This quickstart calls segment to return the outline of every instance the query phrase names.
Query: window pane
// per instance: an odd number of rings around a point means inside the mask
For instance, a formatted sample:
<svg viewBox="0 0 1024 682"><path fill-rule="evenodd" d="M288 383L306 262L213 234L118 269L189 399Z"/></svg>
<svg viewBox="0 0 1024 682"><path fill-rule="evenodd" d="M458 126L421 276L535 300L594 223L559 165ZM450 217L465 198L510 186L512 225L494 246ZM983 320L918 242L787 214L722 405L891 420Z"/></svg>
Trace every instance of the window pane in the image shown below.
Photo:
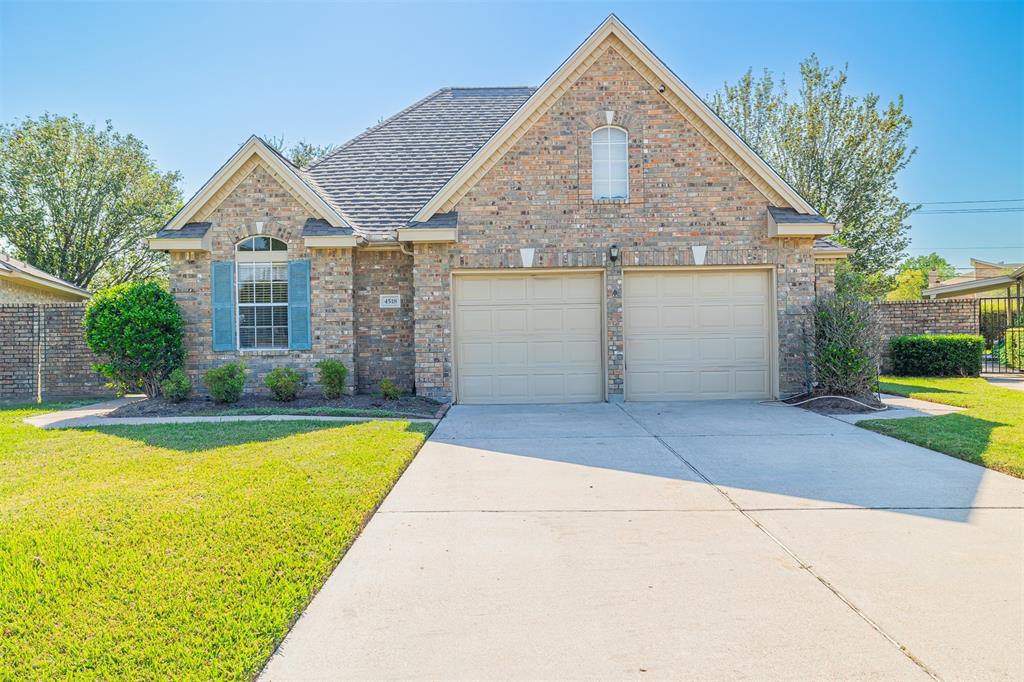
<svg viewBox="0 0 1024 682"><path fill-rule="evenodd" d="M287 327L275 327L273 331L273 345L277 347L286 348L288 345L288 332Z"/></svg>
<svg viewBox="0 0 1024 682"><path fill-rule="evenodd" d="M255 324L258 326L271 326L273 323L272 308L268 307L262 307L262 306L255 309Z"/></svg>
<svg viewBox="0 0 1024 682"><path fill-rule="evenodd" d="M237 249L240 251L244 251L249 252L253 251L253 239L247 239L242 242L238 244Z"/></svg>
<svg viewBox="0 0 1024 682"><path fill-rule="evenodd" d="M255 345L255 330L251 327L245 327L240 329L240 334L239 336L241 348L253 348Z"/></svg>
<svg viewBox="0 0 1024 682"><path fill-rule="evenodd" d="M255 323L255 309L250 306L239 306L239 322L241 327L252 327Z"/></svg>
<svg viewBox="0 0 1024 682"><path fill-rule="evenodd" d="M287 280L287 271L288 269L287 264L281 263L274 263L272 266L272 280L286 282Z"/></svg>
<svg viewBox="0 0 1024 682"><path fill-rule="evenodd" d="M616 128L607 128L604 130L608 131L608 137L609 141L616 143L620 143L624 144L626 141L626 133L624 130Z"/></svg>
<svg viewBox="0 0 1024 682"><path fill-rule="evenodd" d="M592 134L592 139L596 142L607 142L609 138L609 134L610 128L604 127L595 130Z"/></svg>
<svg viewBox="0 0 1024 682"><path fill-rule="evenodd" d="M287 283L277 282L272 283L272 303L288 303L288 294Z"/></svg>
<svg viewBox="0 0 1024 682"><path fill-rule="evenodd" d="M593 146L593 159L595 162L600 161L607 161L609 157L609 145L605 144L595 143Z"/></svg>
<svg viewBox="0 0 1024 682"><path fill-rule="evenodd" d="M628 176L627 164L623 162L610 164L610 179L617 181L625 181Z"/></svg>
<svg viewBox="0 0 1024 682"><path fill-rule="evenodd" d="M271 239L271 250L276 251L287 251L287 244L280 240L275 239Z"/></svg>
<svg viewBox="0 0 1024 682"><path fill-rule="evenodd" d="M610 184L610 192L611 198L619 199L623 199L627 198L627 181L612 181Z"/></svg>
<svg viewBox="0 0 1024 682"><path fill-rule="evenodd" d="M252 237L253 245L253 251L270 251L270 239L266 237Z"/></svg>
<svg viewBox="0 0 1024 682"><path fill-rule="evenodd" d="M609 167L607 162L594 164L593 171L593 180L595 184L597 183L606 181L609 177Z"/></svg>
<svg viewBox="0 0 1024 682"><path fill-rule="evenodd" d="M243 264L238 264L238 273L239 281L252 281L254 277L254 273L252 264Z"/></svg>
<svg viewBox="0 0 1024 682"><path fill-rule="evenodd" d="M271 282L255 282L255 303L271 303Z"/></svg>
<svg viewBox="0 0 1024 682"><path fill-rule="evenodd" d="M273 332L272 328L266 327L258 327L256 330L256 343L257 347L269 347L273 346Z"/></svg>
<svg viewBox="0 0 1024 682"><path fill-rule="evenodd" d="M239 287L239 303L250 303L254 302L254 284L250 282L248 283L241 283Z"/></svg>
<svg viewBox="0 0 1024 682"><path fill-rule="evenodd" d="M276 326L287 326L288 322L288 310L287 306L275 306L272 308L273 312L273 324Z"/></svg>

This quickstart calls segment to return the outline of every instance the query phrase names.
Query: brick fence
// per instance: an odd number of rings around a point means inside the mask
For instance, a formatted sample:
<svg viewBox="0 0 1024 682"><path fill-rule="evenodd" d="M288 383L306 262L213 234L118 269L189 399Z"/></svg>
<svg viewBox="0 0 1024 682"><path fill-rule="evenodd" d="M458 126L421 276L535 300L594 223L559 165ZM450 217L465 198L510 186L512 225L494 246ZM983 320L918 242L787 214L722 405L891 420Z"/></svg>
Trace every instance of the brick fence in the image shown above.
<svg viewBox="0 0 1024 682"><path fill-rule="evenodd" d="M0 403L27 402L68 398L108 396L112 393L104 387L105 379L91 369L91 364L97 360L85 344L82 323L85 303L55 303L51 304L28 304L0 305Z"/></svg>
<svg viewBox="0 0 1024 682"><path fill-rule="evenodd" d="M883 372L889 368L888 357L888 342L891 337L913 334L979 334L977 302L973 299L937 299L931 300L888 302L877 302L871 304L879 322L883 344L882 360Z"/></svg>

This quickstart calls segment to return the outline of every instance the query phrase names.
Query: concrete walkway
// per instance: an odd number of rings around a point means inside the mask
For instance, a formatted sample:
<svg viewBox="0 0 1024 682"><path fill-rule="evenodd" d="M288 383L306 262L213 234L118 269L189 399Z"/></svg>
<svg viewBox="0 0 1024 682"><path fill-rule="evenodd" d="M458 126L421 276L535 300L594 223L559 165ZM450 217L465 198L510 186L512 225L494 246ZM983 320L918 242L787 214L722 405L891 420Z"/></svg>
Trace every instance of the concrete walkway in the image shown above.
<svg viewBox="0 0 1024 682"><path fill-rule="evenodd" d="M119 407L142 398L134 397L127 397L101 403L24 418L24 422L43 429L80 428L86 427L165 424L217 423L248 421L307 421L351 423L355 422L378 421L427 422L437 424L439 420L430 418L406 417L349 417L306 415L257 415L211 416L147 417L118 417L114 418L107 416Z"/></svg>
<svg viewBox="0 0 1024 682"><path fill-rule="evenodd" d="M925 416L938 416L963 411L965 408L937 403L898 395L881 394L882 402L891 409L875 412L829 415L835 418L853 424L863 420L880 419L898 419Z"/></svg>
<svg viewBox="0 0 1024 682"><path fill-rule="evenodd" d="M264 670L261 680L364 679L1023 679L1024 668L1024 482L797 408L741 402L452 408Z"/></svg>
<svg viewBox="0 0 1024 682"><path fill-rule="evenodd" d="M1024 374L993 374L991 375L983 375L985 379L994 385L1012 390L1024 391Z"/></svg>

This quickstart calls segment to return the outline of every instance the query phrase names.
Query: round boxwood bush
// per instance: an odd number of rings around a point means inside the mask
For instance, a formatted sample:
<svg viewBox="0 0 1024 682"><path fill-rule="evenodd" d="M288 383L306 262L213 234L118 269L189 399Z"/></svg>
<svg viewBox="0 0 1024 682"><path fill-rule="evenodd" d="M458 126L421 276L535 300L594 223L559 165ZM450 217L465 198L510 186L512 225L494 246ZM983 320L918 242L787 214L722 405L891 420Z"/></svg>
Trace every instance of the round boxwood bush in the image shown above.
<svg viewBox="0 0 1024 682"><path fill-rule="evenodd" d="M219 367L207 370L203 377L203 381L213 400L219 403L233 403L239 401L244 388L246 367L244 362L239 361L224 364Z"/></svg>
<svg viewBox="0 0 1024 682"><path fill-rule="evenodd" d="M295 399L303 387L303 378L299 373L292 369L279 367L274 369L267 374L263 382L271 392L274 398L279 401L287 402Z"/></svg>
<svg viewBox="0 0 1024 682"><path fill-rule="evenodd" d="M324 396L329 399L336 399L341 397L344 393L346 379L348 371L344 364L337 360L328 359L318 362L316 365L319 371L318 381L323 388Z"/></svg>
<svg viewBox="0 0 1024 682"><path fill-rule="evenodd" d="M171 372L167 379L161 382L161 391L163 395L168 401L176 403L186 400L191 394L193 387L192 383L190 379L183 369L177 368Z"/></svg>
<svg viewBox="0 0 1024 682"><path fill-rule="evenodd" d="M149 398L160 394L160 382L174 370L182 366L185 354L183 342L183 321L172 294L154 283L129 283L110 288L96 293L87 306L83 320L86 344L104 361L94 365L95 369L108 379L111 386L121 393L142 389Z"/></svg>

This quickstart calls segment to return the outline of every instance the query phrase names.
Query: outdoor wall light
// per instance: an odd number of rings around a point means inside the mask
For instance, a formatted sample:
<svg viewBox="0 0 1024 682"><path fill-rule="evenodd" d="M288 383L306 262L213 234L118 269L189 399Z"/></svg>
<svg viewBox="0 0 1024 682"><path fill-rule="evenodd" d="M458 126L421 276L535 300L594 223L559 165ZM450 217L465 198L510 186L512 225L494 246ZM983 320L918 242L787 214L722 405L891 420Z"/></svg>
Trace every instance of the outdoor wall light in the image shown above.
<svg viewBox="0 0 1024 682"><path fill-rule="evenodd" d="M619 256L619 249L618 245L614 244L609 247L609 257L612 262L618 261Z"/></svg>

